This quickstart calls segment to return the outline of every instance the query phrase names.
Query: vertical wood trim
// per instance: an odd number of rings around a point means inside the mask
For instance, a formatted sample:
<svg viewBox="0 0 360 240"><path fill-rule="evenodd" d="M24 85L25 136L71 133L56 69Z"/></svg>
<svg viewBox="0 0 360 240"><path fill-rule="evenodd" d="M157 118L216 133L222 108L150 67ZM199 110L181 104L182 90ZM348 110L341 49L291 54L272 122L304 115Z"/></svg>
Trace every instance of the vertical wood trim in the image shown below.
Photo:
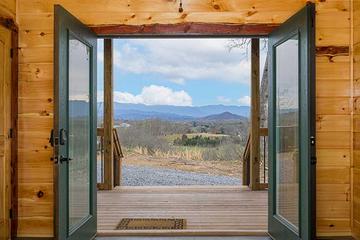
<svg viewBox="0 0 360 240"><path fill-rule="evenodd" d="M350 135L351 137L350 148L350 203L351 201L350 208L350 222L351 234L355 239L359 239L359 231L355 223L355 218L356 212L354 212L355 208L355 203L356 199L354 198L354 194L355 188L354 184L356 184L354 177L354 173L355 163L354 159L355 141L356 140L354 134L355 130L354 123L354 118L356 114L354 112L354 102L356 98L354 93L355 89L354 82L355 81L354 74L354 63L355 59L354 54L354 30L355 32L354 25L354 1L350 1L350 44L348 54L349 52L350 64L350 90L351 88L350 94L351 102L350 100L351 110L350 116L351 114L350 123L351 132Z"/></svg>
<svg viewBox="0 0 360 240"><path fill-rule="evenodd" d="M104 182L108 190L113 189L114 185L114 172L113 149L113 39L105 39L104 42Z"/></svg>
<svg viewBox="0 0 360 240"><path fill-rule="evenodd" d="M18 122L18 31L12 31L12 48L13 54L11 64L11 100L11 126L12 130L11 151L11 207L12 211L11 228L11 237L15 238L17 234L18 219L17 221L18 213L18 169L17 171L18 161L18 130L17 126Z"/></svg>
<svg viewBox="0 0 360 240"><path fill-rule="evenodd" d="M260 131L260 116L259 111L260 113L260 91L259 87L260 81L260 65L259 56L260 58L259 40L258 38L251 39L251 108L250 135L251 139L250 150L250 188L253 190L259 190L260 186Z"/></svg>
<svg viewBox="0 0 360 240"><path fill-rule="evenodd" d="M10 96L11 100L11 121L10 126L12 130L10 155L11 155L10 168L11 174L10 180L11 186L10 195L10 204L12 215L10 221L10 234L11 238L15 238L17 234L18 219L18 177L17 164L18 160L17 156L18 148L17 121L18 117L18 27L12 19L0 17L0 24L11 31L11 46L12 50L11 67L11 78L10 87L11 91Z"/></svg>

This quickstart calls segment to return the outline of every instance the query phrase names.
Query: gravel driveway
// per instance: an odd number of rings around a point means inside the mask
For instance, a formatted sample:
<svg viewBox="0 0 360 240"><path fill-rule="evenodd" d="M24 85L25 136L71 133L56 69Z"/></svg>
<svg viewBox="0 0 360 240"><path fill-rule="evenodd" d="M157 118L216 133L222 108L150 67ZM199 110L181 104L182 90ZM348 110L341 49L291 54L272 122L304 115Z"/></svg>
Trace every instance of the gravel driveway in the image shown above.
<svg viewBox="0 0 360 240"><path fill-rule="evenodd" d="M237 185L241 184L241 180L239 178L224 176L220 176L205 174L188 172L177 170L163 168L145 167L131 166L127 165L123 165L122 170L122 182L121 180L123 186L154 186L189 185Z"/></svg>

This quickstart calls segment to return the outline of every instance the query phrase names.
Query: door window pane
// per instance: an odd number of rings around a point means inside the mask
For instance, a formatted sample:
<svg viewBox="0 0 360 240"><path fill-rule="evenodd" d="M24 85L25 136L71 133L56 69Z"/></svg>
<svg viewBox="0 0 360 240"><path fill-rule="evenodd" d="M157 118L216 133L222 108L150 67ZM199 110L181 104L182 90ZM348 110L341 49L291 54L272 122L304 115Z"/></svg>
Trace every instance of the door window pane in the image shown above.
<svg viewBox="0 0 360 240"><path fill-rule="evenodd" d="M299 45L297 35L276 47L276 74L275 78L276 84L276 160L276 214L289 223L298 231L299 221L299 133L299 68Z"/></svg>
<svg viewBox="0 0 360 240"><path fill-rule="evenodd" d="M69 163L69 225L71 230L75 227L85 218L89 215L90 203L90 101L90 52L90 48L75 38L70 38L69 43L69 118L68 127L69 157L72 159Z"/></svg>

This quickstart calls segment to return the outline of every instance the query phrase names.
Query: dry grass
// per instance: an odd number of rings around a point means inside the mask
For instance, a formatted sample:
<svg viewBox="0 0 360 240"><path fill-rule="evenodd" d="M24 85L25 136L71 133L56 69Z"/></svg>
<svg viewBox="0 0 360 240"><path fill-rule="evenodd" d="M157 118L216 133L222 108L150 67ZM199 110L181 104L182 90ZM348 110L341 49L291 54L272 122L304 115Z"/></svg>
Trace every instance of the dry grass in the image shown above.
<svg viewBox="0 0 360 240"><path fill-rule="evenodd" d="M227 137L230 135L223 134L205 133L187 133L189 134L184 134L185 135L189 138L192 138L198 136L213 138L217 138L217 137L221 138L223 137ZM168 135L164 138L168 141L173 142L175 139L180 138L181 138L183 134L171 134L172 135Z"/></svg>
<svg viewBox="0 0 360 240"><path fill-rule="evenodd" d="M170 169L186 171L200 173L204 173L214 175L219 175L235 177L240 178L242 171L242 165L240 160L232 161L205 161L201 160L201 156L197 159L196 154L193 150L188 152L184 151L185 152L181 153L185 155L173 155L169 153L165 154L160 152L158 154L148 155L146 149L137 148L135 151L126 151L125 156L123 160L123 164L137 166L145 166L166 168ZM186 154L187 154L193 158L186 158Z"/></svg>

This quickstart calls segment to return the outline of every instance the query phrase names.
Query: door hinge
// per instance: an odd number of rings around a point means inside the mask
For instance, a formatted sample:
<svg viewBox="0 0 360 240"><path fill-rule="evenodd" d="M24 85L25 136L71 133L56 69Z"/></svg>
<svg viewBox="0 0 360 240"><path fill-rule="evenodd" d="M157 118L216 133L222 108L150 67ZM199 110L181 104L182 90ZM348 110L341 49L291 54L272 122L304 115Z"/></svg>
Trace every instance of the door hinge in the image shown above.
<svg viewBox="0 0 360 240"><path fill-rule="evenodd" d="M311 27L314 28L315 26L315 16L312 15L311 18Z"/></svg>
<svg viewBox="0 0 360 240"><path fill-rule="evenodd" d="M13 128L10 128L9 131L9 135L7 136L11 139L14 138L14 132Z"/></svg>
<svg viewBox="0 0 360 240"><path fill-rule="evenodd" d="M10 58L13 58L13 55L14 51L12 47L10 50Z"/></svg>
<svg viewBox="0 0 360 240"><path fill-rule="evenodd" d="M311 163L312 165L316 165L317 163L317 157L313 156L312 158L311 156Z"/></svg>

